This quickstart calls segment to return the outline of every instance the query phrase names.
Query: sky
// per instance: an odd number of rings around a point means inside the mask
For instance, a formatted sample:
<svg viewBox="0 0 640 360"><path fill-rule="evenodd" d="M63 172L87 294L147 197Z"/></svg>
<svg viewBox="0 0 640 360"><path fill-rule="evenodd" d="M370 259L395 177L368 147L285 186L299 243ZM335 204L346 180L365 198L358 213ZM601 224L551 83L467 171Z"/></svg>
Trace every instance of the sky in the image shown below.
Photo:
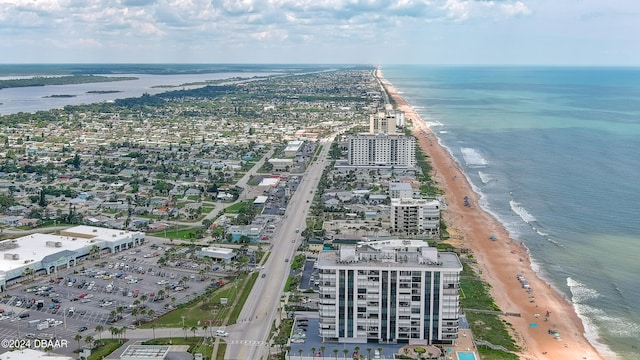
<svg viewBox="0 0 640 360"><path fill-rule="evenodd" d="M640 0L261 0L0 0L0 63L309 63L344 64L451 64L640 66Z"/></svg>

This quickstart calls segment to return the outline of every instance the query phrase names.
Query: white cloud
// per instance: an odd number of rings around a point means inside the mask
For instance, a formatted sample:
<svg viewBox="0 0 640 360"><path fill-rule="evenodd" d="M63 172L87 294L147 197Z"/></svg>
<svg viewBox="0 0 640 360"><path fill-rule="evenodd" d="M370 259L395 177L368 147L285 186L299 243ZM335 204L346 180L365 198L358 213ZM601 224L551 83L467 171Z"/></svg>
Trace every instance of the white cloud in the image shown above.
<svg viewBox="0 0 640 360"><path fill-rule="evenodd" d="M521 1L492 1L470 0L446 0L443 8L447 14L447 19L460 22L465 20L486 18L495 20L523 15L529 15L533 12Z"/></svg>

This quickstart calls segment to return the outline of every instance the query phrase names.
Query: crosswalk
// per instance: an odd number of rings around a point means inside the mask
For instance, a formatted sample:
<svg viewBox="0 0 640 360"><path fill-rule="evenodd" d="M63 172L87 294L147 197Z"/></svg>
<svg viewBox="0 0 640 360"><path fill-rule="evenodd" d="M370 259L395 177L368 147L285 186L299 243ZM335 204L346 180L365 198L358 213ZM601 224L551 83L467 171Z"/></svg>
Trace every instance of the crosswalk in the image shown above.
<svg viewBox="0 0 640 360"><path fill-rule="evenodd" d="M228 344L236 344L254 346L263 346L267 345L267 343L263 341L249 340L230 340L232 341L227 341Z"/></svg>

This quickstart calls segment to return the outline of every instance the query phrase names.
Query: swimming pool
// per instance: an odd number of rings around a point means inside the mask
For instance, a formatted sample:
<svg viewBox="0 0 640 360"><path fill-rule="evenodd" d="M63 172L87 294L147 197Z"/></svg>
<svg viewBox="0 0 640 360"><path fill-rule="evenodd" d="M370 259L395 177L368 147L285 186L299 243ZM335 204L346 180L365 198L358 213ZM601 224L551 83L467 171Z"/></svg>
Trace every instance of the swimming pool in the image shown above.
<svg viewBox="0 0 640 360"><path fill-rule="evenodd" d="M462 352L458 351L456 353L458 360L476 360L475 354L472 352Z"/></svg>

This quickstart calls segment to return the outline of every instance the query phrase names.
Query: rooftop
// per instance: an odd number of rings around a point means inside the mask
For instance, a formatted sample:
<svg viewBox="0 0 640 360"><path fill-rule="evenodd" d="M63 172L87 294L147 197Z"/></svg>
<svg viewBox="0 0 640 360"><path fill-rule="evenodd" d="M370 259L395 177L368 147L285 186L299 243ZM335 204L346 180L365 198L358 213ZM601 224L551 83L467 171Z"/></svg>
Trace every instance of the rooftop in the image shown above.
<svg viewBox="0 0 640 360"><path fill-rule="evenodd" d="M358 242L357 245L342 245L338 251L326 251L319 254L318 261L318 266L343 266L347 264L351 267L396 267L400 268L433 267L441 269L462 269L461 263L456 253L438 252L436 248L430 247L426 242L419 240L390 239L392 240L364 241Z"/></svg>
<svg viewBox="0 0 640 360"><path fill-rule="evenodd" d="M170 346L166 345L129 345L125 350L120 357L121 360L129 360L152 359L164 359L169 351Z"/></svg>

